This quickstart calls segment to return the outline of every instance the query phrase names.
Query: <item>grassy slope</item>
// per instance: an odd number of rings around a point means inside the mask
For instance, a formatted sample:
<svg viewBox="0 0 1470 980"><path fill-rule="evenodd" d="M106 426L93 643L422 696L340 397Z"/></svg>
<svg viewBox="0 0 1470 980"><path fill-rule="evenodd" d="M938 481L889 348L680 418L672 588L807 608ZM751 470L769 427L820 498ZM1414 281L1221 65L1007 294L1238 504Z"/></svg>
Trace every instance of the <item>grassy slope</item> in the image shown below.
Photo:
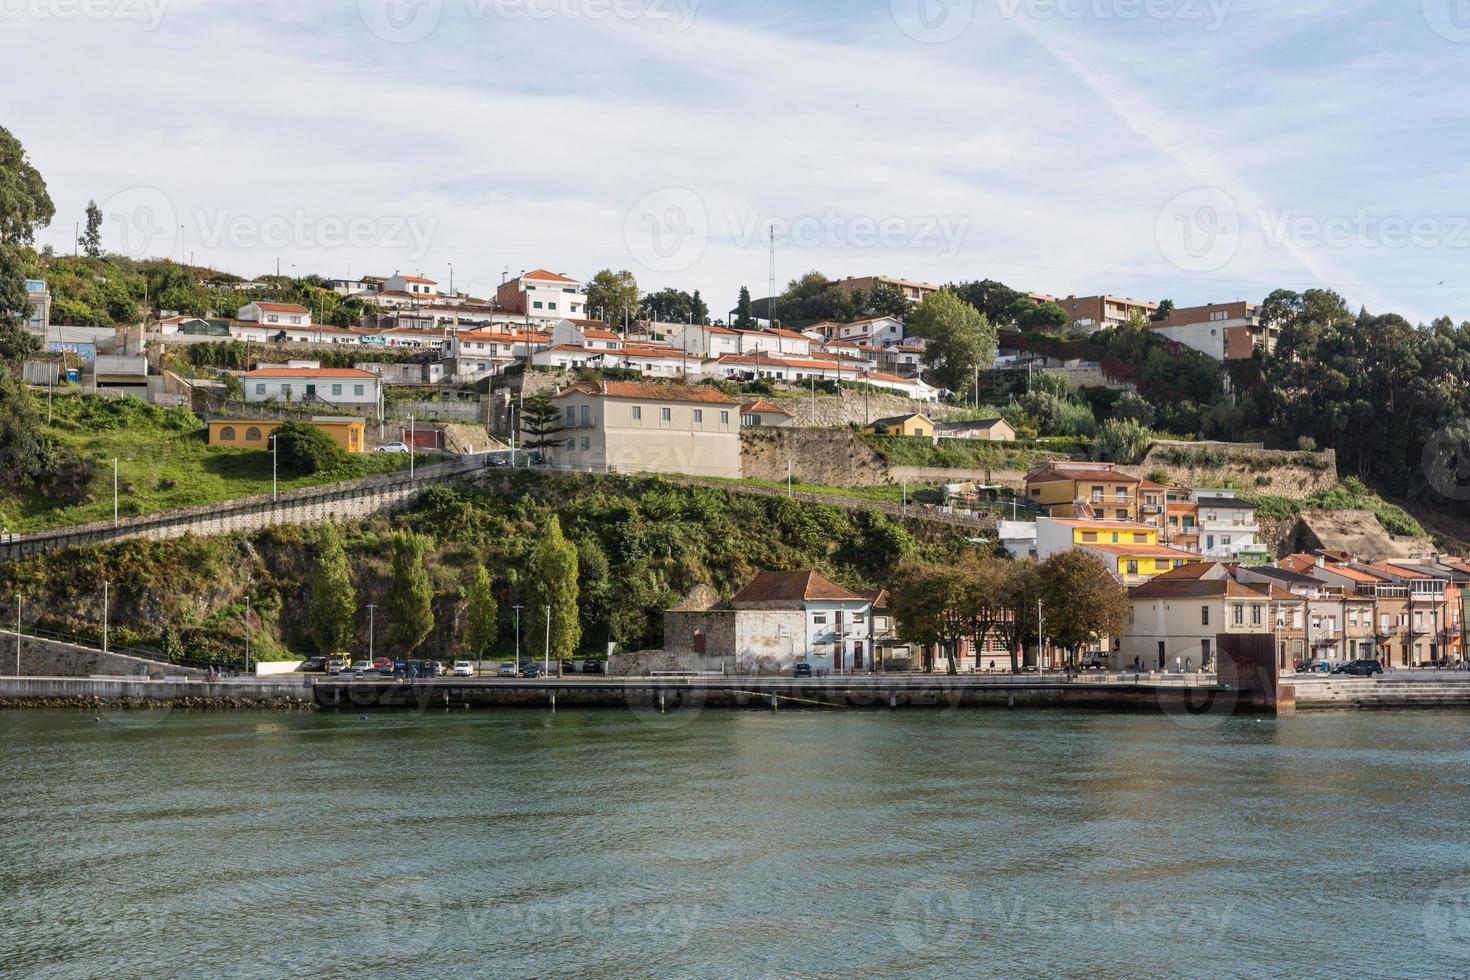
<svg viewBox="0 0 1470 980"><path fill-rule="evenodd" d="M109 400L86 395L55 399L53 423L45 431L97 461L97 471L83 502L67 507L40 493L0 494L0 522L11 531L28 531L112 518L112 458L118 458L120 515L129 516L271 493L272 463L269 451L212 447L205 443L206 426L184 410L164 410L129 399ZM362 455L340 470L303 477L281 473L280 488L286 490L388 472L407 465L406 460L394 455Z"/></svg>
<svg viewBox="0 0 1470 980"><path fill-rule="evenodd" d="M940 439L936 446L929 439L865 433L861 437L892 465L906 466L1026 471L1036 465L1053 460L1070 458L1073 447L1059 443L1052 445L1035 445L1012 443L998 443L961 439Z"/></svg>

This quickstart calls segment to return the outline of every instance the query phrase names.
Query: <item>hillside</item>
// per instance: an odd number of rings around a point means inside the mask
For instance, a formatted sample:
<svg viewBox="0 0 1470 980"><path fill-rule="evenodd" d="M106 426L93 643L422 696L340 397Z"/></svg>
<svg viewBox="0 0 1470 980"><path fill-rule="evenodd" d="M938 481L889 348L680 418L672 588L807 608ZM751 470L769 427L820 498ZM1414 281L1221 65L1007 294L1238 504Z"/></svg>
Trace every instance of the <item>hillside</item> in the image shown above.
<svg viewBox="0 0 1470 980"><path fill-rule="evenodd" d="M384 602L389 583L387 540L392 531L411 528L431 538L427 563L434 589L436 625L422 652L446 658L455 655L466 569L482 561L491 570L500 611L500 653L514 649L513 608L535 533L553 512L580 553L584 648L602 652L609 641L634 650L660 643L663 611L700 584L730 595L761 569L817 568L852 588L882 584L903 556L951 559L966 547L960 531L919 524L906 527L880 514L668 484L657 479L517 476L504 488L431 488L408 512L345 525L348 560L360 607ZM319 538L313 527L285 526L254 534L153 542L136 541L16 561L0 565L0 595L24 594L26 625L99 640L103 581L111 582L113 642L226 661L242 656L245 595L250 594L252 650L265 658L312 652L306 633L307 585ZM359 647L367 649L366 613L357 629Z"/></svg>
<svg viewBox="0 0 1470 980"><path fill-rule="evenodd" d="M206 444L207 427L184 409L164 409L135 400L73 395L54 398L53 421L42 430L58 443L76 448L92 467L70 503L39 492L0 493L0 524L13 533L104 520L112 518L113 458L118 461L119 516L134 516L272 492L272 460L269 451L215 447ZM332 471L302 477L281 471L278 485L285 490L362 477L407 466L407 460L393 455L360 455ZM40 405L41 418L45 418L44 398Z"/></svg>

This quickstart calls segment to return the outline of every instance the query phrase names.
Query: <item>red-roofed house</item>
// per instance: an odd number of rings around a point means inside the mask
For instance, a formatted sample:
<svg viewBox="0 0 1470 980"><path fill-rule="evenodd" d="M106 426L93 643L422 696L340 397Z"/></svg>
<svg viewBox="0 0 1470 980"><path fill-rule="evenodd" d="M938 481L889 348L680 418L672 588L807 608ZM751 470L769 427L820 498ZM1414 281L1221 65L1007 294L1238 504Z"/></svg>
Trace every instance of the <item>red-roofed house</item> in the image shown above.
<svg viewBox="0 0 1470 980"><path fill-rule="evenodd" d="M380 294L406 294L410 300L427 303L440 299L436 281L422 276L395 274L387 279L380 290Z"/></svg>
<svg viewBox="0 0 1470 980"><path fill-rule="evenodd" d="M496 306L523 315L529 321L552 321L568 318L583 318L586 313L586 291L583 283L567 276L542 269L538 269L521 275L497 288Z"/></svg>
<svg viewBox="0 0 1470 980"><path fill-rule="evenodd" d="M1129 590L1132 608L1129 624L1121 638L1115 666L1170 673L1207 670L1214 661L1220 634L1270 635L1274 627L1273 593L1270 584L1250 585L1233 580L1219 565L1209 564L1203 569L1189 569L1162 575ZM1278 598L1284 602L1292 601L1287 593Z"/></svg>
<svg viewBox="0 0 1470 980"><path fill-rule="evenodd" d="M247 402L281 402L365 406L377 405L379 399L380 379L369 372L352 369L324 369L316 366L297 364L280 367L267 367L247 372L241 377Z"/></svg>
<svg viewBox="0 0 1470 980"><path fill-rule="evenodd" d="M307 308L294 304L263 302L252 302L241 307L236 318L241 321L259 323L270 326L287 327L309 326L312 322L312 316Z"/></svg>

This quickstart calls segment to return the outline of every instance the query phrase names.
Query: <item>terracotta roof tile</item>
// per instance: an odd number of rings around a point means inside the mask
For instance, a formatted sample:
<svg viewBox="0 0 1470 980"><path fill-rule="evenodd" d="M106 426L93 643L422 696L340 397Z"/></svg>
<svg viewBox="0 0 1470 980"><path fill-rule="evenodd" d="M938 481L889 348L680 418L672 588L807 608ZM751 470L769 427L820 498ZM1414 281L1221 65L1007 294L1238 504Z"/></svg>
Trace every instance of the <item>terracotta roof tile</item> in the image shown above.
<svg viewBox="0 0 1470 980"><path fill-rule="evenodd" d="M572 385L562 390L555 398L563 398L576 393L618 398L645 399L652 401L674 401L732 405L738 405L739 401L712 387L671 384L608 381L604 382L584 382Z"/></svg>
<svg viewBox="0 0 1470 980"><path fill-rule="evenodd" d="M799 572L762 572L748 585L733 597L732 604L754 604L767 602L816 601L840 601L867 602L865 598L840 586L815 571L808 570Z"/></svg>

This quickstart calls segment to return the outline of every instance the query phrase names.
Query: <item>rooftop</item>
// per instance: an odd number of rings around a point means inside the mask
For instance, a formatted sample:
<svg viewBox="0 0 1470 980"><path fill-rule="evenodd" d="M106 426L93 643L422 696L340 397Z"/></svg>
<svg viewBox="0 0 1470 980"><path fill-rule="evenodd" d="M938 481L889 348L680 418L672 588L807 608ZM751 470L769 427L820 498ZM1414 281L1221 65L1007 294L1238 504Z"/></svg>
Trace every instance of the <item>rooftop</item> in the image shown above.
<svg viewBox="0 0 1470 980"><path fill-rule="evenodd" d="M793 572L762 572L748 585L733 597L732 604L756 604L770 602L812 601L847 601L864 603L870 600L833 582L814 570Z"/></svg>
<svg viewBox="0 0 1470 980"><path fill-rule="evenodd" d="M675 384L664 384L633 382L607 381L603 382L581 382L563 389L555 398L560 399L575 394L583 394L614 398L738 405L739 401L712 387Z"/></svg>

